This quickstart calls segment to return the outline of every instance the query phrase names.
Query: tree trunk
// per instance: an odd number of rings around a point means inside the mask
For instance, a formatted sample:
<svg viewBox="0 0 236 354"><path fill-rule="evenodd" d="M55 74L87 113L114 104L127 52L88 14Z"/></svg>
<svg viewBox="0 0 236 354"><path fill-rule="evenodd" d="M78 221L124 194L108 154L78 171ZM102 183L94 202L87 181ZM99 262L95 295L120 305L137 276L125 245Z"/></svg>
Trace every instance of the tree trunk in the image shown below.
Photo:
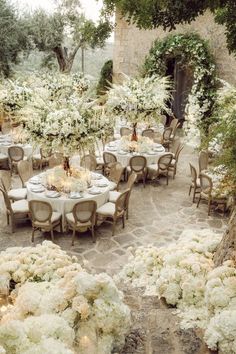
<svg viewBox="0 0 236 354"><path fill-rule="evenodd" d="M216 266L220 266L224 261L229 260L234 260L236 263L236 208L235 208L230 219L227 231L225 233L218 247L214 256L214 262Z"/></svg>
<svg viewBox="0 0 236 354"><path fill-rule="evenodd" d="M54 54L55 53L58 63L60 72L65 73L70 73L70 72L72 68L75 56L79 48L79 46L77 46L69 55L66 47L58 46L53 49Z"/></svg>

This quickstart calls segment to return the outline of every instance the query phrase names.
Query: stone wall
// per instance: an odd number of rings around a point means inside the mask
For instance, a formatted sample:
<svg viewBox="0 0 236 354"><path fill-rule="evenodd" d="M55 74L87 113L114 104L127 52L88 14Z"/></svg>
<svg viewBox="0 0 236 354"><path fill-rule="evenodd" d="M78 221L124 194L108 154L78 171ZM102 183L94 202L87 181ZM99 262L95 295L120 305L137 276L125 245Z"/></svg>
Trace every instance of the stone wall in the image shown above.
<svg viewBox="0 0 236 354"><path fill-rule="evenodd" d="M145 57L148 53L154 40L158 38L161 39L168 35L170 32L164 30L160 28L153 30L140 30L135 26L129 24L117 14L116 16L115 41L113 60L114 60L114 81L120 81L122 76L121 73L124 73L128 75L136 75L144 61ZM209 40L210 47L214 55L216 60L219 77L233 84L236 84L236 60L233 55L230 55L226 46L226 39L224 33L224 27L216 24L211 13L207 12L202 16L200 16L190 24L177 26L176 30L171 32L172 33L183 33L195 31L203 38Z"/></svg>

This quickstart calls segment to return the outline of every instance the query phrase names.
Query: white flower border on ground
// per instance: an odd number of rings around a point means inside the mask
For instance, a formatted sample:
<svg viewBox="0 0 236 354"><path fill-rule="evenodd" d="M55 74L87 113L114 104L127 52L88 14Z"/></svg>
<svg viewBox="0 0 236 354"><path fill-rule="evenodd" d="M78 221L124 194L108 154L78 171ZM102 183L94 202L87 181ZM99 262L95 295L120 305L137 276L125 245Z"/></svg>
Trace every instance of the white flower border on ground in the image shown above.
<svg viewBox="0 0 236 354"><path fill-rule="evenodd" d="M120 273L116 280L126 284L130 284L134 287L145 287L145 295L156 295L160 298L165 298L167 303L178 308L174 311L181 317L181 327L184 329L195 327L199 327L205 330L205 340L209 348L214 350L218 347L223 354L232 354L236 352L236 269L232 261L225 262L222 266L214 269L213 254L222 237L222 236L211 231L207 230L185 230L177 242L167 247L159 248L152 246L138 248L131 257L129 262Z"/></svg>
<svg viewBox="0 0 236 354"><path fill-rule="evenodd" d="M0 295L7 295L9 286L15 285L8 298L12 298L12 304L0 307L0 353L13 354L73 354L77 353L86 354L109 354L114 350L118 350L123 344L130 325L130 310L123 302L123 294L118 290L113 281L107 274L90 275L77 262L76 257L70 257L56 245L48 241L44 241L42 245L34 247L18 247L10 248L0 254Z"/></svg>

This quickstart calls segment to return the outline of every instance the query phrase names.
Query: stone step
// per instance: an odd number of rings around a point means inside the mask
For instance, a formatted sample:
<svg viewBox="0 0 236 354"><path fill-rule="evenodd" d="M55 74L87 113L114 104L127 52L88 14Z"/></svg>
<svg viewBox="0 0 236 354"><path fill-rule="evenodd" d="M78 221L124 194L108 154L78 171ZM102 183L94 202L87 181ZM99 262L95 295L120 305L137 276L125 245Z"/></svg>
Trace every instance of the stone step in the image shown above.
<svg viewBox="0 0 236 354"><path fill-rule="evenodd" d="M131 309L132 323L131 333L127 336L125 346L120 354L210 354L214 353L208 349L203 340L203 331L195 329L181 330L179 322L179 318L173 314L173 308L168 307L163 301L154 296L143 296L143 289L131 290L123 290L125 294L125 301Z"/></svg>

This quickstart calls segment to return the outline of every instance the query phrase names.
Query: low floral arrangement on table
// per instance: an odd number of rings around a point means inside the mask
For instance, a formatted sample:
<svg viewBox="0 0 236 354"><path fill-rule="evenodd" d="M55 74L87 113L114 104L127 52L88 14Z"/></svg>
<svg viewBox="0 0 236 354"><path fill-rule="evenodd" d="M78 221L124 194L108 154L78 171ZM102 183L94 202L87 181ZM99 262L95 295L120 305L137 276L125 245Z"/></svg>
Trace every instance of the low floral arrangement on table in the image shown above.
<svg viewBox="0 0 236 354"><path fill-rule="evenodd" d="M123 302L123 295L117 288L111 278L105 273L94 275L87 273L77 262L76 256L70 257L56 245L45 240L42 245L34 247L14 247L1 252L0 263L0 298L6 298L8 302L1 306L0 301L0 354L33 354L37 353L54 354L109 354L117 350L124 344L124 340L130 325L130 310Z"/></svg>
<svg viewBox="0 0 236 354"><path fill-rule="evenodd" d="M65 170L61 167L56 167L47 171L43 178L43 184L50 190L56 190L60 192L68 193L73 192L81 192L86 190L91 184L91 175L90 171L86 170L83 168L76 168L70 167L70 175L68 176Z"/></svg>
<svg viewBox="0 0 236 354"><path fill-rule="evenodd" d="M122 85L117 84L113 84L108 93L107 106L114 116L124 116L128 122L132 123L134 128L139 123L154 121L158 121L161 114L169 111L167 103L170 98L170 82L168 78L164 77L153 76L144 78L131 78L125 75L124 76L124 81Z"/></svg>
<svg viewBox="0 0 236 354"><path fill-rule="evenodd" d="M149 138L147 137L139 136L137 141L133 141L131 140L131 136L123 136L120 141L119 148L123 150L123 151L136 152L143 153L151 151L154 147L155 145L153 141Z"/></svg>
<svg viewBox="0 0 236 354"><path fill-rule="evenodd" d="M185 230L177 242L165 247L159 248L152 246L138 248L131 257L129 263L126 265L117 278L117 282L123 282L134 287L144 287L146 295L156 295L160 298L165 298L167 303L178 308L174 311L181 317L181 327L184 329L195 327L199 327L205 330L205 340L209 348L213 350L219 349L223 354L231 354L236 353L236 275L236 271L235 264L231 261L227 261L220 267L214 268L213 253L221 240L222 236L211 231L207 230Z"/></svg>

